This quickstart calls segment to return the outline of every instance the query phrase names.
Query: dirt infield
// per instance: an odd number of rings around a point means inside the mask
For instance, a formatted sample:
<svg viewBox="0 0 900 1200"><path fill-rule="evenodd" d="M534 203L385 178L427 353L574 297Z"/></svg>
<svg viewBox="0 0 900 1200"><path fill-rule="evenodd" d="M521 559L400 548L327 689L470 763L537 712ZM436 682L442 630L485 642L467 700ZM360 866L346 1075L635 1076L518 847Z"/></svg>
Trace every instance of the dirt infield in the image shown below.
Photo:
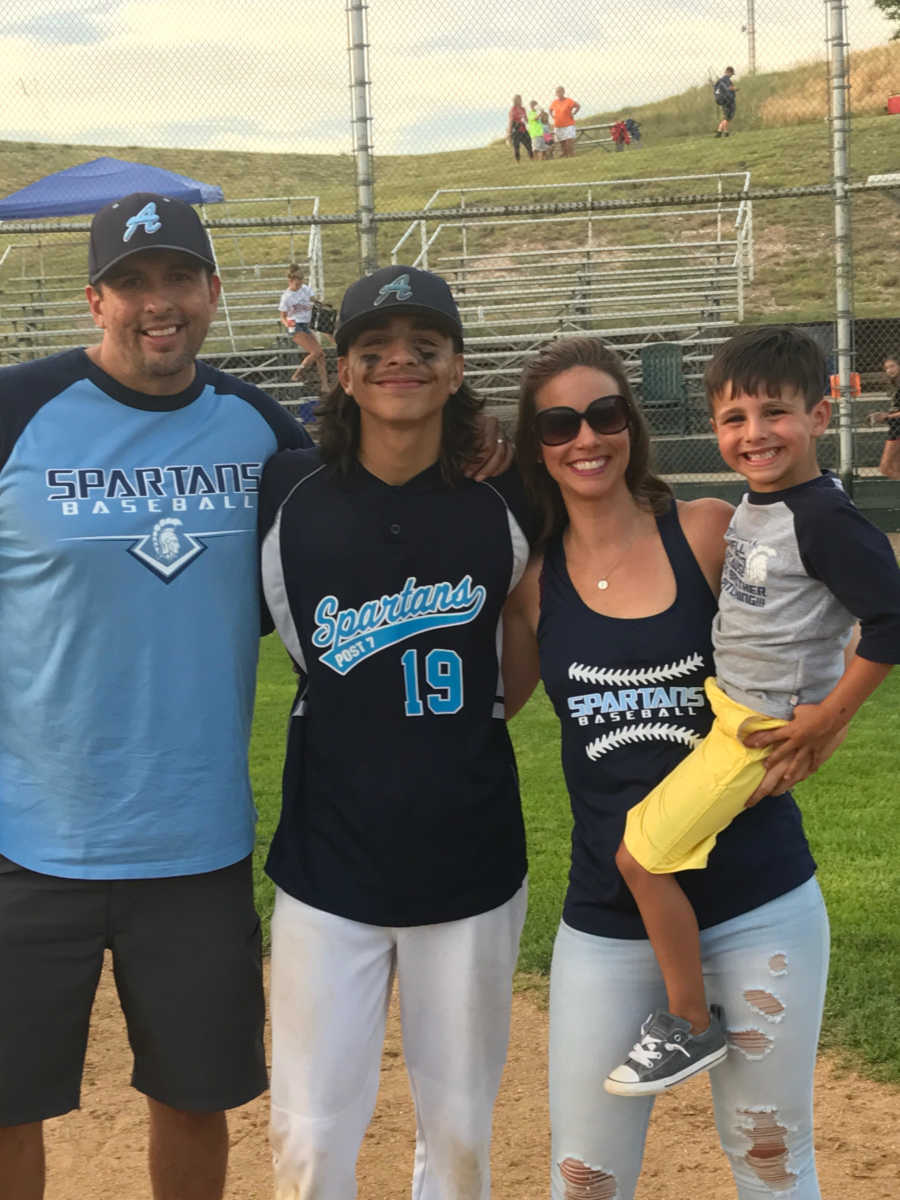
<svg viewBox="0 0 900 1200"><path fill-rule="evenodd" d="M145 1167L145 1104L128 1085L130 1055L108 968L104 973L94 1011L81 1111L48 1123L48 1200L151 1200ZM818 1067L817 1147L824 1200L896 1200L900 1193L900 1091L839 1072L826 1057ZM496 1112L493 1160L493 1200L543 1200L547 1195L548 1130L545 1057L547 1014L528 993L515 996L510 1053ZM638 1200L724 1200L735 1195L727 1165L715 1141L706 1079L692 1082L660 1100L654 1113ZM360 1200L408 1200L412 1160L413 1119L394 1008L390 1019L378 1106L363 1149L358 1172ZM271 1200L271 1173L266 1142L266 1097L231 1114L232 1149L227 1200Z"/></svg>

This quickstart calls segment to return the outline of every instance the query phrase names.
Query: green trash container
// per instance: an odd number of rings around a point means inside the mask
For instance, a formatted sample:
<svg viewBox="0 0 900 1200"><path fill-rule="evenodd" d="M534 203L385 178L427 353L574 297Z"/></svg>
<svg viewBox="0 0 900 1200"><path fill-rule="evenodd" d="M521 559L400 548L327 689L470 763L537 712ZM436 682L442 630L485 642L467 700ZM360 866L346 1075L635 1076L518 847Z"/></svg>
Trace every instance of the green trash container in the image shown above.
<svg viewBox="0 0 900 1200"><path fill-rule="evenodd" d="M685 433L687 429L687 392L683 372L683 347L678 343L657 342L645 345L640 349L642 407L653 433L666 434Z"/></svg>

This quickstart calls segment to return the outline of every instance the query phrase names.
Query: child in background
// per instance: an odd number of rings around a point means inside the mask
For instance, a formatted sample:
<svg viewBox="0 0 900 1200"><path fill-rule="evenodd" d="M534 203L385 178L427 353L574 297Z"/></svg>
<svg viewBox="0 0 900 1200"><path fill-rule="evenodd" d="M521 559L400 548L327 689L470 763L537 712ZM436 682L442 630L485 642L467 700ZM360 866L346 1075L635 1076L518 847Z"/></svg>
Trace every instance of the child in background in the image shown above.
<svg viewBox="0 0 900 1200"><path fill-rule="evenodd" d="M825 365L819 346L805 334L787 327L757 328L733 338L716 353L706 372L706 386L721 457L750 484L729 525L718 612L713 626L716 678L705 683L715 720L707 737L640 803L629 811L616 863L640 910L666 986L669 1010L649 1015L629 1056L604 1081L608 1093L639 1097L664 1090L724 1060L727 1050L721 1010L709 1012L704 991L697 920L674 872L704 868L719 833L753 802L765 771L781 762L815 766L900 657L900 571L886 536L858 512L833 474L819 470L815 445L829 423L831 403L822 393ZM862 625L857 649L845 667L844 654L856 617ZM742 739L759 730L769 730L752 750Z"/></svg>
<svg viewBox="0 0 900 1200"><path fill-rule="evenodd" d="M541 109L539 116L543 129L543 138L546 156L548 158L554 157L555 141L553 130L550 121L549 113L545 109Z"/></svg>
<svg viewBox="0 0 900 1200"><path fill-rule="evenodd" d="M287 289L283 292L279 304L280 320L296 345L307 353L291 377L291 382L296 382L304 370L314 365L318 371L321 395L325 395L329 387L323 348L310 330L310 321L314 294L305 281L299 264L290 264Z"/></svg>
<svg viewBox="0 0 900 1200"><path fill-rule="evenodd" d="M545 128L543 124L536 100L531 100L527 116L527 125L532 144L532 150L535 158L542 160L544 156L545 146L544 136Z"/></svg>

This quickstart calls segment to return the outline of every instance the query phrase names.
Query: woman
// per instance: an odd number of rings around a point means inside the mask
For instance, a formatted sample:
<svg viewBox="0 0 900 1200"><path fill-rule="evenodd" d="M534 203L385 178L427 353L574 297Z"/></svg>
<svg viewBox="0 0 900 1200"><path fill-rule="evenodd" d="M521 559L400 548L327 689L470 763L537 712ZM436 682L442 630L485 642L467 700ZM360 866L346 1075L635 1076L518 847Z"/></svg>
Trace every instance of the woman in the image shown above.
<svg viewBox="0 0 900 1200"><path fill-rule="evenodd" d="M532 143L527 124L528 118L523 104L521 95L517 94L513 98L512 105L509 111L506 140L512 147L516 162L520 162L520 148L524 147L530 160L533 158Z"/></svg>
<svg viewBox="0 0 900 1200"><path fill-rule="evenodd" d="M509 600L503 657L508 713L525 701L539 672L562 724L563 761L574 817L569 888L553 954L550 996L550 1104L553 1141L552 1196L557 1200L583 1195L634 1197L652 1099L610 1097L602 1082L633 1036L628 1014L664 1008L662 980L635 906L613 862L627 810L669 771L711 724L701 685L712 669L711 632L731 506L715 498L679 503L649 469L649 436L618 357L594 339L574 338L548 345L526 369L521 382L518 440L519 466L542 515L542 548ZM790 795L767 796L722 834L705 870L678 875L699 916L707 996L724 1008L731 1053L711 1076L720 1140L729 1157L741 1200L788 1188L794 1200L818 1200L812 1141L812 1079L828 962L828 923L798 811ZM766 790L793 782L786 767L770 770Z"/></svg>
<svg viewBox="0 0 900 1200"><path fill-rule="evenodd" d="M328 391L329 385L323 348L311 332L310 323L314 293L304 282L303 273L298 265L292 264L289 270L287 289L283 292L279 304L280 320L296 345L307 353L291 377L291 382L297 381L305 369L314 365L319 373L320 393L323 397Z"/></svg>

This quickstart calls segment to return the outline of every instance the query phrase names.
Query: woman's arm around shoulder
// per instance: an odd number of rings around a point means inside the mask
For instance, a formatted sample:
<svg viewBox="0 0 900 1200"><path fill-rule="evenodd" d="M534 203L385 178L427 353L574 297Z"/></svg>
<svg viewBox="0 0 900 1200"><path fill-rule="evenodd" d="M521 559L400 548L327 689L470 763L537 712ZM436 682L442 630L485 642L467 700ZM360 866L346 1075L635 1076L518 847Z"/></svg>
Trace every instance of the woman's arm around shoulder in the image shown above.
<svg viewBox="0 0 900 1200"><path fill-rule="evenodd" d="M530 697L540 678L537 632L540 603L539 587L543 556L537 554L529 562L518 584L508 596L503 613L503 639L502 670L505 700L505 715L508 720L521 709Z"/></svg>
<svg viewBox="0 0 900 1200"><path fill-rule="evenodd" d="M725 552L724 536L734 511L733 506L724 500L712 497L708 497L690 501L678 501L678 513L682 528L689 545L713 593L717 596L719 592Z"/></svg>

